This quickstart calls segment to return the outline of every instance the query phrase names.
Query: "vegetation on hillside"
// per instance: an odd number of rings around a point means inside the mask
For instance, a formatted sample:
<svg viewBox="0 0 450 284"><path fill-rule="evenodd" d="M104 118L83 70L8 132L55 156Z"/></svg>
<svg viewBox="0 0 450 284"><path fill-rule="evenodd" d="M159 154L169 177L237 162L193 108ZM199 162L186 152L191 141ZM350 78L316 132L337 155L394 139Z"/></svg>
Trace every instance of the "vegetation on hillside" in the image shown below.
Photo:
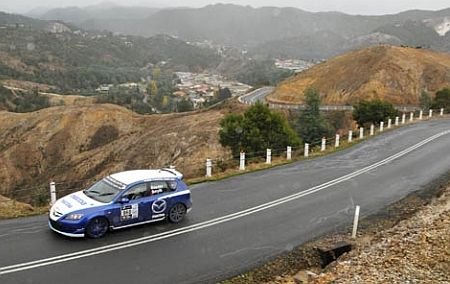
<svg viewBox="0 0 450 284"><path fill-rule="evenodd" d="M233 76L236 80L252 86L265 86L270 85L274 86L283 80L293 75L295 73L290 70L276 68L273 60L251 60L242 66Z"/></svg>
<svg viewBox="0 0 450 284"><path fill-rule="evenodd" d="M231 113L225 116L220 122L221 129L219 132L219 140L222 146L230 148L234 157L238 157L241 151L245 152L249 155L256 156L265 156L266 149L280 150L288 146L296 146L300 144L300 140L289 124L286 118L281 113L270 111L268 107L258 102L247 110L243 115Z"/></svg>
<svg viewBox="0 0 450 284"><path fill-rule="evenodd" d="M320 112L320 108L321 102L318 90L312 89L307 89L305 92L305 109L300 111L296 123L296 127L298 134L305 142L309 143L313 143L319 141L323 137L331 137L334 131L331 126L325 118Z"/></svg>
<svg viewBox="0 0 450 284"><path fill-rule="evenodd" d="M444 89L438 91L436 94L432 104L434 109L435 108L438 109L443 108L448 110L449 108L450 110L450 89L448 88L444 88Z"/></svg>
<svg viewBox="0 0 450 284"><path fill-rule="evenodd" d="M49 107L50 106L48 97L43 96L39 95L37 90L29 91L12 91L0 85L0 110L5 110L13 112L30 112Z"/></svg>
<svg viewBox="0 0 450 284"><path fill-rule="evenodd" d="M49 84L57 87L56 91L63 92L75 91L91 95L101 84L118 84L132 81L136 82L151 75L152 66L160 65L167 69L175 68L178 70L197 71L215 67L220 62L220 58L213 50L195 47L175 38L161 35L150 38L146 38L127 36L116 36L111 33L87 33L82 31L58 33L51 33L31 27L7 27L0 30L0 37L2 41L0 45L0 78L23 80Z"/></svg>
<svg viewBox="0 0 450 284"><path fill-rule="evenodd" d="M254 8L247 6L217 4L199 8L164 9L157 11L148 11L144 18L141 12L146 9L121 8L121 13L109 8L99 9L82 9L76 8L56 9L49 12L44 18L51 19L60 19L77 24L89 29L106 30L127 34L150 36L158 34L175 34L186 40L199 42L207 40L224 45L246 46L251 53L276 57L311 59L322 59L354 49L382 43L414 46L420 46L449 51L449 36L442 37L434 30L434 26L441 24L445 18L450 16L450 9L438 11L411 11L393 15L375 16L348 15L340 13L313 13L294 8L284 8L274 7Z"/></svg>
<svg viewBox="0 0 450 284"><path fill-rule="evenodd" d="M361 101L354 106L353 114L353 118L358 124L358 125L363 127L368 126L372 124L377 125L382 121L386 121L387 119L397 117L398 113L393 104L384 101L378 100L373 100L371 101Z"/></svg>

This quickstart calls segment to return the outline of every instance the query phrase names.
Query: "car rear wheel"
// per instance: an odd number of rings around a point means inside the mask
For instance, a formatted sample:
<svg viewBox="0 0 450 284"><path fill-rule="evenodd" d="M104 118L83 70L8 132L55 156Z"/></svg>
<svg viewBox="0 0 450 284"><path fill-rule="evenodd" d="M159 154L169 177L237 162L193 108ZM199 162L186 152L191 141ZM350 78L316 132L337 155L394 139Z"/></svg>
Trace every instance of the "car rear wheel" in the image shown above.
<svg viewBox="0 0 450 284"><path fill-rule="evenodd" d="M86 235L90 238L100 238L104 236L107 233L109 225L108 222L105 218L98 217L91 220L88 224L85 231Z"/></svg>
<svg viewBox="0 0 450 284"><path fill-rule="evenodd" d="M174 223L178 223L181 222L186 214L187 211L186 206L180 203L176 203L169 211L168 218L170 222Z"/></svg>

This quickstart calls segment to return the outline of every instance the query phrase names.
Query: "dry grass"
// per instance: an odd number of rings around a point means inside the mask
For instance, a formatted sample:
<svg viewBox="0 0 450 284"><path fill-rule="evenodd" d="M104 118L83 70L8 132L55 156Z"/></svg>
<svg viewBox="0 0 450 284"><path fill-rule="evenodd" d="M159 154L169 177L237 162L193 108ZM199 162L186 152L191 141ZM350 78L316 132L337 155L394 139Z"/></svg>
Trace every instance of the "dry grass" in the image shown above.
<svg viewBox="0 0 450 284"><path fill-rule="evenodd" d="M329 105L341 105L352 104L362 99L383 99L397 105L418 105L422 90L427 90L432 93L444 87L450 87L450 55L423 49L419 49L384 46L378 46L352 52L332 59L324 63L320 64L285 81L268 98L269 102L280 103L290 103L299 104L303 103L303 92L310 87L314 87L321 92L323 103Z"/></svg>
<svg viewBox="0 0 450 284"><path fill-rule="evenodd" d="M33 207L28 204L15 201L7 198L0 195L0 219L7 219L21 217L36 215L43 214L48 212L48 206L44 207Z"/></svg>

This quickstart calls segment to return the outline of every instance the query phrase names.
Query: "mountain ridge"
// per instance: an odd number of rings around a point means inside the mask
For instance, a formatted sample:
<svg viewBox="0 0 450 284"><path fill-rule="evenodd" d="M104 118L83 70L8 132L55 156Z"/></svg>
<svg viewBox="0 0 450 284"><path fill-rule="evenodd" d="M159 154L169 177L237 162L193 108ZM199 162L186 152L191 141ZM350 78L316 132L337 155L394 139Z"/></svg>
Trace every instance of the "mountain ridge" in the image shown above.
<svg viewBox="0 0 450 284"><path fill-rule="evenodd" d="M401 39L400 44L415 46L422 45L445 51L450 51L450 38L441 39L432 27L423 27L430 36L426 36L422 33L415 34L410 26L418 25L428 19L434 20L438 18L446 17L450 18L450 8L436 11L416 10L407 11L395 14L370 16L358 15L351 15L339 12L310 12L295 8L262 7L256 8L231 4L216 4L198 8L172 8L162 9L149 13L147 17L139 18L106 19L102 20L93 18L75 23L86 29L107 30L124 34L151 36L155 34L168 34L189 41L200 41L209 40L219 44L236 46L250 51L252 55L269 57L282 56L305 59L324 59L354 49L367 46L370 42L352 45L355 39L379 32L382 27L390 31L387 27L396 27L397 31L393 36L407 32L413 34L406 39ZM308 51L315 46L302 38L313 38L318 35L317 40L330 47L320 54ZM293 41L302 42L297 48L284 48L284 54L274 51L274 45L282 46ZM68 20L61 15L57 18L50 10L45 17L49 19ZM393 43L381 39L378 43ZM332 34L332 37L323 37L322 34ZM347 43L346 48L342 48L341 42ZM299 52L302 48L307 51Z"/></svg>

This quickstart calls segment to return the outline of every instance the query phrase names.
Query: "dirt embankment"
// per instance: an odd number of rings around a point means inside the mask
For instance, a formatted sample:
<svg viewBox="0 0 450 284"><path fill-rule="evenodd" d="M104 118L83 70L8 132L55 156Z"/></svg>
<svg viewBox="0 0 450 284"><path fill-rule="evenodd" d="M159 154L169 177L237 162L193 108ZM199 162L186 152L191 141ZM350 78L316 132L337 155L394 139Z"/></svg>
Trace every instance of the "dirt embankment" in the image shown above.
<svg viewBox="0 0 450 284"><path fill-rule="evenodd" d="M360 100L380 99L385 100L397 105L418 105L421 92L425 90L433 93L442 88L450 86L450 54L442 53L429 50L388 46L377 46L351 52L331 59L291 78L280 84L268 100L275 103L285 103L302 104L304 91L311 87L319 90L322 97L322 103L328 105L342 105L353 104Z"/></svg>
<svg viewBox="0 0 450 284"><path fill-rule="evenodd" d="M412 217L401 222L392 228L378 233L373 236L367 236L357 243L356 249L341 258L322 274L311 282L316 284L329 283L450 283L450 185L441 197L419 211Z"/></svg>
<svg viewBox="0 0 450 284"><path fill-rule="evenodd" d="M7 112L0 112L0 189L0 193L11 197L11 192L18 191L12 195L27 202L19 192L23 188L42 185L47 187L49 180L60 181L74 181L99 178L109 173L130 169L153 168L174 165L188 176L194 174L202 168L207 157L218 158L229 155L227 151L223 149L218 141L219 120L229 111L240 111L241 105L231 102L222 106L209 110L183 114L153 115L143 116L113 105L68 106L50 108L31 113L20 114Z"/></svg>

